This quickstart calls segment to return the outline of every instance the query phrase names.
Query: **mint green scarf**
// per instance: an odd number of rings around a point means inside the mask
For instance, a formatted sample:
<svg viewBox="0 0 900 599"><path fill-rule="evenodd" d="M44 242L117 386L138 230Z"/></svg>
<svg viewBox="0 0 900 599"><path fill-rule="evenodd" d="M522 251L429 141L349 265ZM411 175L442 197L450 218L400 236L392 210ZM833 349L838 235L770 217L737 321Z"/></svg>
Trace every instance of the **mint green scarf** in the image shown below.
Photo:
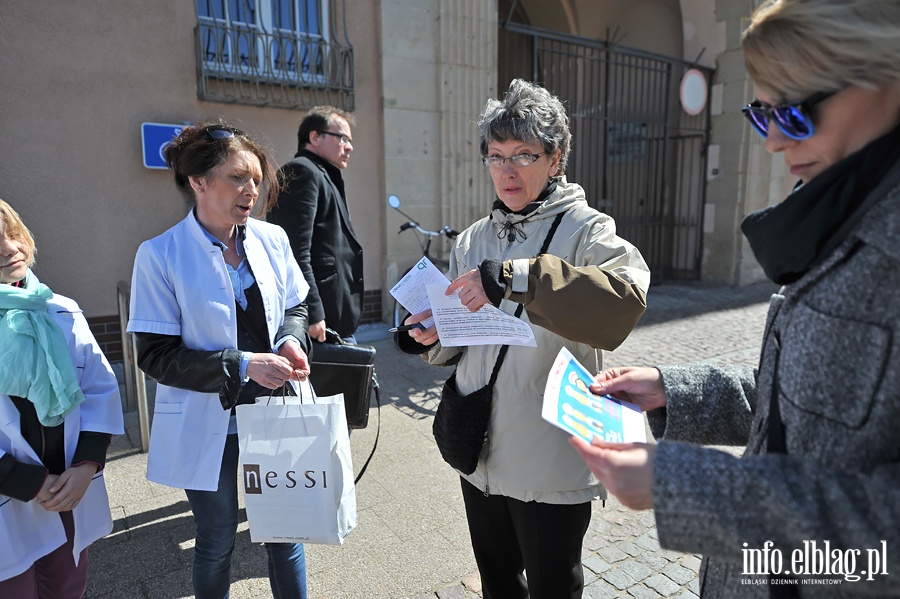
<svg viewBox="0 0 900 599"><path fill-rule="evenodd" d="M58 426L71 411L85 399L77 379L75 368L63 333L48 312L47 302L54 293L28 269L24 288L0 283L0 393L26 398L34 404L40 424L49 427Z"/></svg>

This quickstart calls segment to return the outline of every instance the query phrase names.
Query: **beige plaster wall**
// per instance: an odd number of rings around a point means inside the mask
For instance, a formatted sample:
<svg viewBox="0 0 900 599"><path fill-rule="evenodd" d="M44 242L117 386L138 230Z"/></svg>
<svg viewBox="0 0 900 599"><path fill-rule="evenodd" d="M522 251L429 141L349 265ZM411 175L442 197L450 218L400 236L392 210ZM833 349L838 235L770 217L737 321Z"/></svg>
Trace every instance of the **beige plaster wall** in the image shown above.
<svg viewBox="0 0 900 599"><path fill-rule="evenodd" d="M205 102L197 100L193 28L196 22L193 2L162 0L151 2L92 3L57 0L46 2L5 2L0 30L0 196L17 208L37 238L39 276L60 293L77 299L88 317L116 314L116 281L130 279L134 254L140 242L159 233L182 218L187 210L167 170L148 170L141 163L141 122L183 123L221 115L271 146L279 163L291 158L296 149L296 127L303 115L301 111ZM373 1L355 2L348 21L350 39L356 48L356 107L355 152L345 176L351 214L366 251L366 288L376 289L382 286L383 225L382 124L380 116L379 15Z"/></svg>
<svg viewBox="0 0 900 599"><path fill-rule="evenodd" d="M520 0L533 26L572 34L593 39L608 40L617 40L625 46L677 57L682 57L682 42L681 11L679 0L559 0L555 1L537 0Z"/></svg>
<svg viewBox="0 0 900 599"><path fill-rule="evenodd" d="M491 189L485 169L480 165L475 122L486 99L496 94L496 0L381 0L383 45L382 66L384 94L384 161L387 192L400 196L403 211L427 229L437 229L445 225L461 230L485 213L485 207L490 205ZM422 254L413 232L395 234L406 218L388 208L386 217L387 241L383 309L386 316L392 301L387 291ZM445 255L450 243L438 238L431 248L434 255Z"/></svg>

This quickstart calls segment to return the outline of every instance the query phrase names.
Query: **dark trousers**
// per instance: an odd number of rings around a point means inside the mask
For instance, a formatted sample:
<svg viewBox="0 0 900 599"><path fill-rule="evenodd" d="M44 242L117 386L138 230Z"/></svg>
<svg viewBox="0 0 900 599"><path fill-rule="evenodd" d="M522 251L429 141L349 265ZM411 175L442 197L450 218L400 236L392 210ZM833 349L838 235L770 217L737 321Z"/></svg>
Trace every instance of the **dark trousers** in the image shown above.
<svg viewBox="0 0 900 599"><path fill-rule="evenodd" d="M88 569L87 547L81 552L77 568L73 557L74 539L74 524L72 512L59 512L60 517L63 523L67 541L58 548L37 560L28 570L12 578L0 582L0 597L12 599L80 599L85 593Z"/></svg>
<svg viewBox="0 0 900 599"><path fill-rule="evenodd" d="M481 490L461 478L462 490L472 545L481 577L484 599L581 599L584 582L581 558L583 540L591 519L591 502L569 505L526 502L498 495L485 496Z"/></svg>

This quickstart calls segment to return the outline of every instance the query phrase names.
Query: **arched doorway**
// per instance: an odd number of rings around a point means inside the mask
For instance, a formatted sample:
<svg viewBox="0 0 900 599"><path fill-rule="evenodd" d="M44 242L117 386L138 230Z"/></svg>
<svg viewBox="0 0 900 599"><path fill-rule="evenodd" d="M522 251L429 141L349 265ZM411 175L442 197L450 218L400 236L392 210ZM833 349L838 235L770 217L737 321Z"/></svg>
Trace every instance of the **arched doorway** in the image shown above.
<svg viewBox="0 0 900 599"><path fill-rule="evenodd" d="M681 78L690 67L698 68L705 77L708 89L714 71L672 57L625 46L618 42L628 33L614 30L602 41L535 27L526 3L513 0L499 1L498 88L502 93L511 78L519 77L545 85L566 103L573 135L573 149L567 177L583 186L590 204L616 218L619 233L640 249L651 268L654 283L667 279L696 279L700 277L705 193L706 152L709 136L709 114L706 108L691 116L681 109L678 92ZM558 26L565 26L579 7L570 2L553 13ZM547 3L541 3L541 10L547 11Z"/></svg>

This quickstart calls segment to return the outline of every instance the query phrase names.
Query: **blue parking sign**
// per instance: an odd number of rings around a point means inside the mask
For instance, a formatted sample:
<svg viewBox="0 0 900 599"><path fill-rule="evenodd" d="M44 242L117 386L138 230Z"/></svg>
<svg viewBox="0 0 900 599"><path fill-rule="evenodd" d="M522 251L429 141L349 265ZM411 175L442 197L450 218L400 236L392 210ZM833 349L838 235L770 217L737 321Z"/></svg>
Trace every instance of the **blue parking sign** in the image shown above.
<svg viewBox="0 0 900 599"><path fill-rule="evenodd" d="M163 154L163 150L168 143L183 130L184 125L180 125L153 123L146 122L141 124L141 129L143 152L143 163L146 168L157 169L167 169Z"/></svg>

